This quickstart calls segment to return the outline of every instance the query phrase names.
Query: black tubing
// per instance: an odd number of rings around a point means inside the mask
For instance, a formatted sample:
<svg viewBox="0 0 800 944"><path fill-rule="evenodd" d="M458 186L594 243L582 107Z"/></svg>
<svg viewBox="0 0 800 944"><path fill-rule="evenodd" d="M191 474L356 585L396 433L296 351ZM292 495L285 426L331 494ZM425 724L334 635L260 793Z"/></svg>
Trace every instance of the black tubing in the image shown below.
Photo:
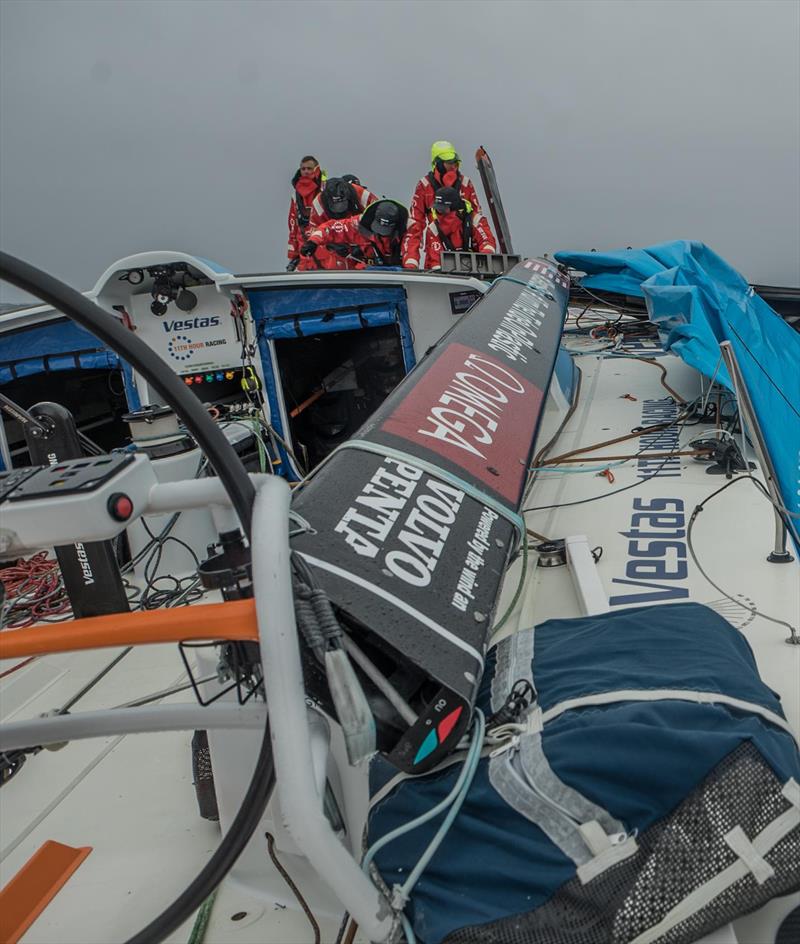
<svg viewBox="0 0 800 944"><path fill-rule="evenodd" d="M6 253L0 252L0 278L48 302L88 330L131 364L169 402L208 457L230 497L245 532L249 538L255 489L236 453L197 400L155 353L110 315L78 292L43 272ZM252 779L234 821L215 852L190 885L164 911L142 930L129 939L125 944L157 944L174 931L196 911L219 884L236 861L258 826L275 784L275 773L268 719Z"/></svg>
<svg viewBox="0 0 800 944"><path fill-rule="evenodd" d="M4 252L0 252L0 278L51 304L89 331L119 354L144 376L152 387L167 400L208 458L230 497L245 533L249 538L255 489L238 457L222 431L212 422L196 397L146 344L111 315L77 291L38 269Z"/></svg>

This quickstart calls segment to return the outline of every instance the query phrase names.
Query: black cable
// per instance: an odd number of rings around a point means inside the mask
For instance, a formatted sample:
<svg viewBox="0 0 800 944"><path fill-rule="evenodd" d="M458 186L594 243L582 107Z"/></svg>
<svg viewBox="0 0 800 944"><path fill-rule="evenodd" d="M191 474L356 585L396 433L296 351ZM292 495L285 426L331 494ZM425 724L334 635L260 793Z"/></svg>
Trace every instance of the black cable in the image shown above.
<svg viewBox="0 0 800 944"><path fill-rule="evenodd" d="M570 502L558 503L551 505L526 508L520 510L520 514L537 511L568 507L585 504L615 495L637 487L660 473L664 466L678 450L674 450L666 455L654 472L634 482L611 491L601 493L591 497ZM632 457L636 458L645 454L647 449L643 448ZM663 432L678 424L677 420L663 428ZM686 424L688 412L680 423L681 430Z"/></svg>
<svg viewBox="0 0 800 944"><path fill-rule="evenodd" d="M636 316L639 318L647 314L646 306L644 310L627 308L595 294L579 281L578 286L579 291L583 292L599 303L621 313ZM618 318L615 324L620 322L621 318Z"/></svg>
<svg viewBox="0 0 800 944"><path fill-rule="evenodd" d="M175 930L199 908L208 896L220 883L235 863L247 842L257 828L275 785L275 773L271 745L269 720L267 720L264 736L256 763L255 772L235 818L214 854L194 880L176 900L160 915L137 934L128 939L127 944L153 944L161 941Z"/></svg>
<svg viewBox="0 0 800 944"><path fill-rule="evenodd" d="M111 316L78 292L39 270L5 253L0 251L0 278L46 301L84 327L109 346L143 376L151 387L167 401L189 430L217 473L231 500L247 537L251 535L251 518L255 489L243 465L222 431L213 423L200 402L150 348ZM222 880L241 854L258 825L276 784L269 721L267 717L259 753L249 786L235 818L216 851L191 884L168 907L140 932L129 939L128 944L156 944L173 932L195 912Z"/></svg>
<svg viewBox="0 0 800 944"><path fill-rule="evenodd" d="M580 323L581 319L592 305L591 299L589 302L582 310L578 315L575 322L575 328L580 330Z"/></svg>
<svg viewBox="0 0 800 944"><path fill-rule="evenodd" d="M132 651L133 647L129 646L121 651L116 657L101 670L60 708L57 713L59 715L67 714L74 705L92 689L124 658Z"/></svg>
<svg viewBox="0 0 800 944"><path fill-rule="evenodd" d="M334 944L342 944L346 930L350 921L350 916L349 912L345 911L340 924Z"/></svg>
<svg viewBox="0 0 800 944"><path fill-rule="evenodd" d="M275 843L274 836L270 833L266 831L265 836L267 840L269 857L278 871L294 895L308 919L313 931L314 937L314 944L321 944L321 933L319 925L315 917L300 890L287 871L277 857L274 846Z"/></svg>
<svg viewBox="0 0 800 944"><path fill-rule="evenodd" d="M708 502L739 481L750 480L763 494L778 512L785 526L788 524L778 509L764 485L753 476L749 475L744 475L729 481L713 492L695 507L688 524L686 538L687 546L693 562L706 581L727 599L749 612L754 616L759 616L768 621L789 628L792 640L796 639L797 634L795 628L788 622L768 615L734 597L729 594L713 581L700 564L693 546L692 533L695 520Z"/></svg>

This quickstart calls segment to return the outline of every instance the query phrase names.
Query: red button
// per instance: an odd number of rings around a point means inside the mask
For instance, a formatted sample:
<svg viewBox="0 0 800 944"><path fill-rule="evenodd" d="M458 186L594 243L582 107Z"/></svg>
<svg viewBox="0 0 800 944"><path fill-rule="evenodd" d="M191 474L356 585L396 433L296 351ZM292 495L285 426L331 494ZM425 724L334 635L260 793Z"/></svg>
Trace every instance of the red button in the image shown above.
<svg viewBox="0 0 800 944"><path fill-rule="evenodd" d="M133 504L131 499L125 493L113 493L108 500L108 510L111 517L118 521L126 521L133 515Z"/></svg>

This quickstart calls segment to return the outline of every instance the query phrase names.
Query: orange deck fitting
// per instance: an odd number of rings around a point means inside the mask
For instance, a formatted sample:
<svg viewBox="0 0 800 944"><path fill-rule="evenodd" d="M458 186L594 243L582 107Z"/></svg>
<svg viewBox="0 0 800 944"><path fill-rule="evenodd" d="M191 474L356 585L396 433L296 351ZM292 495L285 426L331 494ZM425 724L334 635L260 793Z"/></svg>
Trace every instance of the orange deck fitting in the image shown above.
<svg viewBox="0 0 800 944"><path fill-rule="evenodd" d="M91 851L91 847L74 848L49 839L34 854L0 892L0 941L4 944L16 944Z"/></svg>

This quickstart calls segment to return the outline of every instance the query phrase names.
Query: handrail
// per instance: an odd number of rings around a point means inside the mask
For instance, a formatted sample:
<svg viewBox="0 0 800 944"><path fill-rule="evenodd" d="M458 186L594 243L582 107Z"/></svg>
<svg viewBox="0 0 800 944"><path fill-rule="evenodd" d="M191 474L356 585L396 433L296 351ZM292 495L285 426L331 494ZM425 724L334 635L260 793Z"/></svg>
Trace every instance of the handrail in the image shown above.
<svg viewBox="0 0 800 944"><path fill-rule="evenodd" d="M149 611L138 611L83 618L57 625L41 625L17 629L6 629L0 632L0 660L109 647L208 640L258 641L258 630L253 599L241 600Z"/></svg>
<svg viewBox="0 0 800 944"><path fill-rule="evenodd" d="M774 503L780 503L782 497L777 484L777 476L769 452L735 353L730 341L721 341L720 346L721 353L733 382L742 419L742 429L747 423L752 434L752 443L763 470L767 488ZM772 563L783 563L792 562L794 558L787 549L787 529L785 523L774 504L775 528L774 548L766 559ZM742 459L746 463L743 449Z"/></svg>

